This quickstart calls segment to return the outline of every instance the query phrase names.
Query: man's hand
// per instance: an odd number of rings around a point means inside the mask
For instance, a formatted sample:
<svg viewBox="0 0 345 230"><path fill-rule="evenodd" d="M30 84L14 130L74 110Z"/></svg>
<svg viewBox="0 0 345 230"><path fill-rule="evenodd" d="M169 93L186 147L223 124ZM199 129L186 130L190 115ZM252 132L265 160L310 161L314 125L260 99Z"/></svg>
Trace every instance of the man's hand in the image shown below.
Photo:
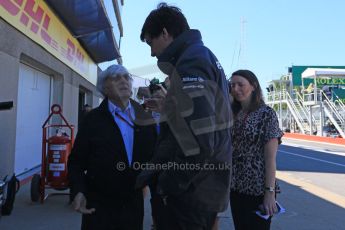
<svg viewBox="0 0 345 230"><path fill-rule="evenodd" d="M83 214L91 214L95 212L96 211L95 208L88 209L86 208L86 204L87 202L85 197L83 193L79 192L75 197L72 203L72 205L75 211L77 211Z"/></svg>
<svg viewBox="0 0 345 230"><path fill-rule="evenodd" d="M146 99L144 103L145 103L146 107L151 111L160 112L158 113L162 112L167 92L167 91L163 86L159 84L158 86L162 89L155 91L151 98Z"/></svg>

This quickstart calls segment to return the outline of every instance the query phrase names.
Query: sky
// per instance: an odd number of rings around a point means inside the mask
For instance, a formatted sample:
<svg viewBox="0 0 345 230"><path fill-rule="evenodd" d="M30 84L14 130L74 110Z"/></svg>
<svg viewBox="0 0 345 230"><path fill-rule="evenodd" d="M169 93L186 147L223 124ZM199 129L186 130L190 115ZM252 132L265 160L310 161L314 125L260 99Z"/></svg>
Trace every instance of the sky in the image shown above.
<svg viewBox="0 0 345 230"><path fill-rule="evenodd" d="M278 78L288 72L288 67L295 65L345 65L345 18L344 14L345 0L241 0L222 0L212 1L190 0L165 1L180 8L187 19L191 28L200 30L205 45L212 50L222 65L228 77L238 69L246 68L251 70L258 76L262 88L266 87L268 81ZM124 66L138 74L144 76L149 72L157 72L156 59L150 56L150 47L140 40L140 34L143 23L151 10L155 9L160 1L152 0L125 0L122 10L122 17L124 32L120 49ZM153 73L150 77L160 73Z"/></svg>

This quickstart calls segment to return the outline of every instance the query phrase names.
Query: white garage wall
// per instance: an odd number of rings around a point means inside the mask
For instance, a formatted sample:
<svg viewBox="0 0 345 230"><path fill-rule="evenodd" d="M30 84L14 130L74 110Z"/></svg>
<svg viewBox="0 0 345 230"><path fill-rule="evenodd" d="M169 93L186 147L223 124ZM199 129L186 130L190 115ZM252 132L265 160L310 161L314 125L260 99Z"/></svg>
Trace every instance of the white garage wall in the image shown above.
<svg viewBox="0 0 345 230"><path fill-rule="evenodd" d="M20 63L18 92L17 125L15 154L15 172L17 175L26 171L40 164L41 163L42 149L42 125L48 116L50 111L51 77L30 67Z"/></svg>

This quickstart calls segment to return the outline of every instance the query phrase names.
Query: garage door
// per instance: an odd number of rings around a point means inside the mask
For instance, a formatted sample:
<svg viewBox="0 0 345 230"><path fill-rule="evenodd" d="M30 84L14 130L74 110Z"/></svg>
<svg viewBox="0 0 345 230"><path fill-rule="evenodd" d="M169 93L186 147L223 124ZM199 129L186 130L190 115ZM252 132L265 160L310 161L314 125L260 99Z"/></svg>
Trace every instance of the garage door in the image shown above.
<svg viewBox="0 0 345 230"><path fill-rule="evenodd" d="M16 176L41 164L42 142L42 124L49 115L50 101L51 77L28 66L21 64L19 74L19 79L17 109L17 122L16 137L15 160L15 170Z"/></svg>

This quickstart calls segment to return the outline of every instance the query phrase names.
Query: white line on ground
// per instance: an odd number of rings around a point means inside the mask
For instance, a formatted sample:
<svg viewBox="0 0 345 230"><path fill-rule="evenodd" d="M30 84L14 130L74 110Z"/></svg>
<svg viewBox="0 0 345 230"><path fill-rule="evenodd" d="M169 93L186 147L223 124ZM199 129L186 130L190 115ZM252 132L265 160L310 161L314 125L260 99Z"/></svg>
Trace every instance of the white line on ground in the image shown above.
<svg viewBox="0 0 345 230"><path fill-rule="evenodd" d="M309 159L325 163L336 165L341 167L345 167L345 164L342 164L338 163L325 160L320 159L318 158L310 157L294 153L286 151L280 150L278 150L278 152L282 152L288 154L300 157Z"/></svg>

